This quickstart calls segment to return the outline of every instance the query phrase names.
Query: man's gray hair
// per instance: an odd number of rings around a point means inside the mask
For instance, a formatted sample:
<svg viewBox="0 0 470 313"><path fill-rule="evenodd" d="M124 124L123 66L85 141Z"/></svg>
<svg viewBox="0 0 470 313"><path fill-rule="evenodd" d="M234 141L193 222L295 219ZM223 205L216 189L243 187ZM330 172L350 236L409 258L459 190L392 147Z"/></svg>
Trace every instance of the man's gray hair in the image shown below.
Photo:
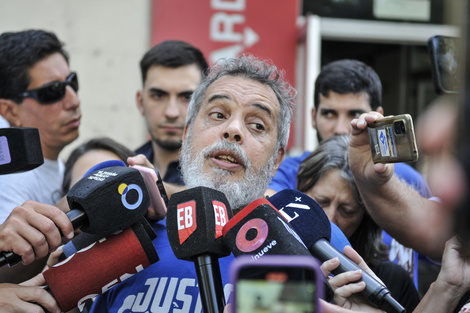
<svg viewBox="0 0 470 313"><path fill-rule="evenodd" d="M199 86L194 92L191 99L187 113L186 123L191 128L203 101L207 88L218 79L227 76L235 76L247 78L261 83L270 87L274 92L280 104L280 113L278 119L278 138L277 147L286 148L289 137L290 126L293 115L295 91L285 79L283 73L278 70L275 66L253 56L242 56L238 58L226 59L220 60L208 70L207 74Z"/></svg>

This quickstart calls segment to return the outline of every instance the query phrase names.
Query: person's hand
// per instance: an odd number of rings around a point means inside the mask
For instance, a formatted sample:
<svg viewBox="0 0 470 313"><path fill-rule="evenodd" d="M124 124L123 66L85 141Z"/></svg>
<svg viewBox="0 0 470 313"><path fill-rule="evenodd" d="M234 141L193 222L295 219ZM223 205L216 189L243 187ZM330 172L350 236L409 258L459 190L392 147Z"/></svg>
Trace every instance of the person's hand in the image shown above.
<svg viewBox="0 0 470 313"><path fill-rule="evenodd" d="M45 312L40 306L44 308L49 312L61 312L56 301L51 294L38 285L34 285L32 280L20 285L10 284L6 283L0 284L0 302L1 312L6 313L16 313ZM41 282L41 277L35 277L35 283ZM42 281L44 284L44 280L42 277Z"/></svg>
<svg viewBox="0 0 470 313"><path fill-rule="evenodd" d="M133 157L130 157L126 160L130 167L131 166L138 165L151 168L154 168L154 165L148 160L146 156L142 154L139 154Z"/></svg>
<svg viewBox="0 0 470 313"><path fill-rule="evenodd" d="M394 164L374 164L372 160L372 155L370 149L370 145L368 131L367 129L368 125L376 121L383 119L383 115L377 112L373 111L371 112L362 114L360 117L351 121L352 130L351 130L348 154L350 168L356 180L357 178L362 184L375 188L373 187L388 182L394 173Z"/></svg>
<svg viewBox="0 0 470 313"><path fill-rule="evenodd" d="M362 276L362 271L351 271L339 274L333 277L328 275L339 266L339 258L334 258L323 263L320 268L334 291L334 302L343 308L353 310L364 312L382 312L382 311L369 305L369 304L365 302L363 298L355 295L365 289L366 285L363 281L357 282ZM365 271L381 282L381 281L368 266L363 259L352 247L346 246L342 252ZM330 311L333 312L343 312L341 311Z"/></svg>
<svg viewBox="0 0 470 313"><path fill-rule="evenodd" d="M455 236L446 242L440 271L436 282L444 283L447 288L457 290L463 295L466 291L470 290L470 259L463 256L460 251L462 242Z"/></svg>
<svg viewBox="0 0 470 313"><path fill-rule="evenodd" d="M72 224L66 214L54 206L31 201L27 201L22 205L15 208L0 227L0 251L12 251L21 256L25 265L32 263L36 259L43 258L62 244L62 239L59 230L69 239L73 238L74 233Z"/></svg>

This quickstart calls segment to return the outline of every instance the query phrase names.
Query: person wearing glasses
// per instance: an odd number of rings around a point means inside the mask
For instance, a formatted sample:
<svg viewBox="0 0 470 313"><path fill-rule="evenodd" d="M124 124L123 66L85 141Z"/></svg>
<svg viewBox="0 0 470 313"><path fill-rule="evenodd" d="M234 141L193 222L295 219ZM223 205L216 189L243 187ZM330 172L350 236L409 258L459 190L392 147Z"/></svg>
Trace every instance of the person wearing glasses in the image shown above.
<svg viewBox="0 0 470 313"><path fill-rule="evenodd" d="M77 93L79 88L77 73L70 71L68 53L63 49L63 44L54 33L41 30L27 30L18 32L7 32L0 35L0 113L9 123L13 127L33 127L39 130L42 151L44 158L44 164L31 171L6 175L0 175L0 225L4 221L13 209L28 200L32 200L46 204L55 204L61 199L61 188L64 170L64 164L59 158L60 151L79 136L79 128L81 116L80 109L80 101Z"/></svg>

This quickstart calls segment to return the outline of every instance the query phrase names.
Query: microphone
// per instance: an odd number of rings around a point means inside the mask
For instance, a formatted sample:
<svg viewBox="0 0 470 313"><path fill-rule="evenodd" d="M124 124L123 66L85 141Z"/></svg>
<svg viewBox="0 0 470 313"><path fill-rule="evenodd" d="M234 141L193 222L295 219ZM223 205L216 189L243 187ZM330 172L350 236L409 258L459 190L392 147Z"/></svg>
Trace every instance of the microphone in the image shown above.
<svg viewBox="0 0 470 313"><path fill-rule="evenodd" d="M0 128L0 174L8 174L27 171L31 170L43 164L44 160L38 128L16 127L10 127L8 128Z"/></svg>
<svg viewBox="0 0 470 313"><path fill-rule="evenodd" d="M390 313L397 312L403 313L407 311L391 296L389 289L380 282L364 271L355 263L344 255L329 243L331 231L329 220L321 207L311 198L305 194L299 191L286 189L275 194L268 199L282 214L286 216L297 233L308 248L312 255L321 262L324 262L335 257L339 257L340 265L332 273L335 275L349 271L362 270L362 276L361 280L366 283L366 288L360 294L372 305L380 309Z"/></svg>
<svg viewBox="0 0 470 313"><path fill-rule="evenodd" d="M119 166L115 166L97 170L86 176L73 185L67 195L67 201L71 211L83 212L84 216L83 220L79 227L82 231L104 237L106 235L127 227L137 220L141 216L145 214L150 204L149 196L143 179L138 170L131 168Z"/></svg>
<svg viewBox="0 0 470 313"><path fill-rule="evenodd" d="M117 234L108 236L81 250L66 259L43 272L49 290L56 300L61 310L65 312L77 307L82 310L87 300L92 299L110 289L114 286L159 260L159 258L151 239L156 237L155 232L149 233L150 224L143 218Z"/></svg>
<svg viewBox="0 0 470 313"><path fill-rule="evenodd" d="M76 236L66 244L62 246L63 254L59 259L62 261L64 259L71 256L77 252L103 238L102 237L84 232L82 232ZM155 232L147 220L143 216L139 220L147 232L151 240L155 239L157 236Z"/></svg>
<svg viewBox="0 0 470 313"><path fill-rule="evenodd" d="M246 254L250 254L253 260L257 260L261 258L265 255L311 255L302 241L292 227L276 208L266 199L262 198L254 201L251 203L232 218L223 229L223 233L225 241L235 256Z"/></svg>
<svg viewBox="0 0 470 313"><path fill-rule="evenodd" d="M194 262L199 286L203 309L204 313L223 312L225 305L225 299L218 258L230 255L230 250L223 244L222 229L233 214L225 195L221 192L207 187L196 187L173 194L170 199L167 212L167 233L171 248L177 258Z"/></svg>
<svg viewBox="0 0 470 313"><path fill-rule="evenodd" d="M114 166L95 171L84 177L75 184L70 190L67 195L67 200L71 211L66 213L72 223L74 229L80 228L82 231L93 234L102 239L107 235L126 228L136 221L147 212L150 202L149 196L142 177L138 170L131 168L119 166ZM11 266L21 261L21 257L11 252L2 252L0 255L0 266L7 264Z"/></svg>

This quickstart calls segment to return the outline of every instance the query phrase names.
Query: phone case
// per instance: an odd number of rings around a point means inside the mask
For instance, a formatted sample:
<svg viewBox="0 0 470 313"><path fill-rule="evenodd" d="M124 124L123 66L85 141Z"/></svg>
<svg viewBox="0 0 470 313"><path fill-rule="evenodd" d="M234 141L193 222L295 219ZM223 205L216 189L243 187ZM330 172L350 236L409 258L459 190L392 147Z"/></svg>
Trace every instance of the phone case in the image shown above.
<svg viewBox="0 0 470 313"><path fill-rule="evenodd" d="M372 159L374 163L414 162L418 160L419 155L417 147L412 119L409 114L402 114L404 115L391 116L387 117L368 126L370 145L372 155Z"/></svg>
<svg viewBox="0 0 470 313"><path fill-rule="evenodd" d="M459 55L460 47L460 42L459 38L446 36L435 35L428 39L428 50L430 57L431 65L431 69L435 91L439 94L457 94L460 87L461 73L459 73L461 59Z"/></svg>
<svg viewBox="0 0 470 313"><path fill-rule="evenodd" d="M143 178L149 194L151 201L151 206L156 214L157 221L165 218L167 213L168 197L163 185L163 182L160 176L158 171L154 169L137 165L131 166L139 171Z"/></svg>
<svg viewBox="0 0 470 313"><path fill-rule="evenodd" d="M323 281L321 278L323 274L320 269L320 264L315 258L307 256L281 255L265 255L261 258L254 261L250 255L242 255L235 259L230 266L230 282L234 285L233 308L235 313L250 313L245 310L237 309L237 297L239 297L239 291L237 291L237 284L239 281L241 271L247 269L253 270L253 272L272 269L275 273L281 268L287 268L291 269L296 268L304 268L311 270L314 274L313 282L315 287L313 299L314 302L313 311L307 311L301 310L302 312L311 313L320 313L322 312L319 306L319 299L324 299ZM292 301L295 302L296 293L291 290L286 292L289 296L287 297L293 297ZM285 294L283 301L289 301ZM261 290L265 289L261 285L257 290Z"/></svg>

